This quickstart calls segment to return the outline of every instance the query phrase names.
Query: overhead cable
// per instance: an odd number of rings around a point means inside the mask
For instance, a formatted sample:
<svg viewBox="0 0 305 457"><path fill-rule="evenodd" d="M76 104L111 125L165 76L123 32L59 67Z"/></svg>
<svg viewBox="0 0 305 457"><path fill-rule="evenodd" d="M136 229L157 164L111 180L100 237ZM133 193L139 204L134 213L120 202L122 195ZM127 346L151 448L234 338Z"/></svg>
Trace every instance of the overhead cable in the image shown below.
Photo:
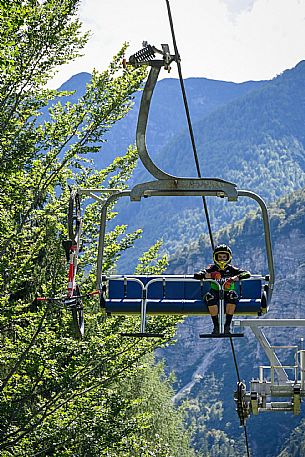
<svg viewBox="0 0 305 457"><path fill-rule="evenodd" d="M182 72L180 55L179 54L176 40L175 35L173 21L170 7L169 0L166 0L168 14L171 31L174 49L178 71L180 84L182 93L183 99L187 120L191 142L195 161L197 173L199 178L202 178L200 167L194 135L192 125L186 94ZM203 204L207 223L210 240L211 245L213 252L215 247L214 243L209 214L206 200L205 196L202 196Z"/></svg>

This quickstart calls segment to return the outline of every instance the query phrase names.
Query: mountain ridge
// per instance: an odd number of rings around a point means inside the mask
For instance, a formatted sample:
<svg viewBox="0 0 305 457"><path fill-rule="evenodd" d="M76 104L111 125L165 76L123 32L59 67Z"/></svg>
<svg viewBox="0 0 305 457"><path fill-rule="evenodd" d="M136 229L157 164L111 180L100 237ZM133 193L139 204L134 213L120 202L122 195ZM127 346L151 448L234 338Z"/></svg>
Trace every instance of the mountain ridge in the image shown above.
<svg viewBox="0 0 305 457"><path fill-rule="evenodd" d="M153 155L156 149L163 147L169 140L168 136L170 131L177 132L186 127L184 109L179 80L175 78L165 78L157 82L151 107L147 137L148 144ZM240 83L213 80L208 78L196 78L185 79L185 86L188 93L189 104L193 119L207 115L218 106L225 104L229 101L265 83L265 81L252 81ZM101 154L93 156L97 168L102 168L118 155L123 155L128 146L135 142L137 117L141 93L136 93L134 99L135 107L106 134L107 143L101 149ZM77 91L71 96L71 101L75 101L84 93L86 84L90 82L91 74L84 72L73 76L59 87L59 91ZM175 100L175 110L172 109L173 100ZM175 132L169 136L173 138Z"/></svg>
<svg viewBox="0 0 305 457"><path fill-rule="evenodd" d="M239 187L259 193L268 203L291 191L305 186L305 138L304 134L305 116L305 61L301 61L295 68L285 71L281 75L223 106L217 108L202 120L194 123L194 128L199 159L203 176L220 178L236 183ZM138 250L144 250L157 239L163 238L166 250L171 254L176 248L175 244L188 243L198 233L207 232L199 198L179 200L164 197L161 204L156 198L141 204L136 209L134 204L122 203L118 206L120 214L119 218L120 224L128 219L131 230L140 225L144 230L144 241L138 242ZM155 155L154 160L165 171L178 176L196 176L196 172L188 132L186 131L176 136L174 140ZM234 206L207 198L213 231L222 225L239 218L254 206L242 201ZM133 251L131 263L122 259L120 265L120 271L131 271L136 262L136 256ZM141 182L148 180L147 174L139 169L136 179ZM151 228L152 220L158 220L158 227Z"/></svg>

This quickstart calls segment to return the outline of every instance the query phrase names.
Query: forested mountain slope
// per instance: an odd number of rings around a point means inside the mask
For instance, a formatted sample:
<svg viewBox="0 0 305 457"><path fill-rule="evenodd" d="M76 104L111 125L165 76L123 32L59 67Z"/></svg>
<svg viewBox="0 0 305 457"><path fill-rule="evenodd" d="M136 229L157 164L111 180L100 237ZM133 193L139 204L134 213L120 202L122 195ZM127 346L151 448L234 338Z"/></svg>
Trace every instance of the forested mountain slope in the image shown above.
<svg viewBox="0 0 305 457"><path fill-rule="evenodd" d="M195 421L198 430L210 430L210 444L216 442L217 446L222 445L230 439L234 439L237 447L240 434L233 396L236 384L236 375L229 342L224 340L212 341L198 339L199 333L209 331L211 324L209 318L189 318L180 326L176 344L162 351L162 356L166 358L169 368L175 371L177 378L177 400L188 399L190 403L190 421ZM271 225L276 277L275 289L271 305L266 318L305 318L304 284L305 220L305 188L279 199L270 207ZM300 441L296 438L305 433L304 425L301 421L304 416L304 404L300 418L288 413L263 414L249 419L248 426L252 456L277 457L285 445L286 449L280 456L300 456ZM267 273L262 222L259 213L254 211L243 219L224 228L216 233L216 241L230 244L233 251L233 264L239 265L255 273ZM197 241L178 250L171 260L169 271L176 274L191 273L201 268L211 261L211 250L206 236ZM250 330L246 330L244 338L234 342L241 377L248 383L253 378L258 377L258 365L270 364ZM299 345L305 329L266 328L264 331L271 344L282 345ZM195 433L194 445L202 452L206 449L207 443L201 433ZM282 354L282 363L294 365L292 351L286 350L287 358ZM287 444L291 431L300 423L296 432Z"/></svg>
<svg viewBox="0 0 305 457"><path fill-rule="evenodd" d="M176 135L185 129L185 113L178 79L166 78L159 81L156 86L153 98L149 120L148 137L148 143L153 154L162 150L164 146L174 139ZM244 95L253 90L263 86L266 81L252 81L241 83L237 83L213 80L205 78L189 78L184 81L188 96L188 100L194 123L204 118L216 109L225 105L231 101ZM136 127L141 92L137 92L134 98L135 105L125 118L121 119L106 136L107 142L102 145L100 153L94 157L94 163L97 168L101 168L111 160L118 155L122 155L128 146L135 143ZM69 98L71 102L75 101L84 93L86 85L92 77L89 73L80 73L72 77L59 88L60 91L76 91Z"/></svg>
<svg viewBox="0 0 305 457"><path fill-rule="evenodd" d="M305 113L305 62L301 61L295 68L286 71L281 75L247 94L217 109L203 120L194 123L198 150L203 176L223 178L236 183L239 188L245 188L258 193L269 202L305 185L304 137ZM157 198L136 204L120 204L120 219L129 222L130 227L143 226L145 235L144 241L139 242L139 250L156 238L163 237L167 249L172 253L179 245L184 245L206 230L200 198ZM156 155L155 160L162 169L180 176L196 176L188 134L186 130ZM233 220L237 220L251 208L243 198L238 204L229 204L208 199L212 225L216 229ZM122 264L122 270L129 270L129 259ZM156 219L159 224L153 224Z"/></svg>
<svg viewBox="0 0 305 457"><path fill-rule="evenodd" d="M269 82L249 83L240 92L241 85L223 85L226 89L220 99L215 85L215 94L210 81L200 96L194 89L190 101L203 175L221 177L237 183L238 187L258 192L271 204L271 223L277 281L271 309L267 317L305 317L303 274L305 243L304 205L305 191L300 189L305 186L304 139L305 111L305 61L300 64ZM189 420L194 426L194 444L202 455L240 456L245 455L233 398L236 382L236 375L229 346L224 340L213 344L198 339L198 334L211 328L209 318L191 318L179 327L177 344L161 352L177 376L177 399L190 399ZM173 254L168 271L172 273L191 273L210 261L211 251L206 237L200 199L190 198L165 199L155 198L136 203L120 205L120 220L133 228L144 227L143 242L134 249L134 258L157 238L163 236L166 248ZM181 175L195 176L188 133L183 130L184 117L177 80L175 93L170 90L171 80L159 81L153 101L148 131L148 145L156 162L163 170ZM261 221L255 211L240 219L247 210L243 203L229 203L221 200L216 206L208 199L213 228L223 228L216 235L217 240L230 243L234 252L234 262L256 273L267 272ZM274 414L249 419L250 441L254 456L277 457L292 429L300 423L300 419L287 414ZM247 332L245 338L235 344L242 378L248 381L258 375L257 366L267 361L253 336ZM101 151L101 161L121 152L134 139L137 111L137 105L126 120L120 121L113 131L111 139L112 149L104 144ZM287 331L266 330L267 334L279 343L287 344ZM132 271L131 255L119 266L124 273ZM303 332L289 333L289 344L297 344ZM145 179L140 167L134 178L138 181ZM225 223L238 221L226 227ZM137 93L136 105L140 99Z"/></svg>
<svg viewBox="0 0 305 457"><path fill-rule="evenodd" d="M266 144L268 138L272 139L295 138L303 147L305 143L304 123L305 111L304 112L305 100L304 82L305 76L305 61L302 61L294 68L285 72L271 81L241 98L216 111L206 119L195 123L195 128L198 150L205 176L216 176L220 173L222 177L229 176L233 168L240 169L240 162L245 160L256 161L257 152L253 146ZM186 161L182 166L182 160L187 152L182 146L186 143L187 134L185 133L172 145L168 149L168 153L162 162L166 170L168 164L176 174L195 175L191 161ZM304 159L294 150L290 155L304 170Z"/></svg>
<svg viewBox="0 0 305 457"><path fill-rule="evenodd" d="M305 453L305 444L304 446L305 440L304 441L305 431L305 421L303 420L300 425L295 429L289 438L285 443L285 447L284 448L278 457L302 457Z"/></svg>

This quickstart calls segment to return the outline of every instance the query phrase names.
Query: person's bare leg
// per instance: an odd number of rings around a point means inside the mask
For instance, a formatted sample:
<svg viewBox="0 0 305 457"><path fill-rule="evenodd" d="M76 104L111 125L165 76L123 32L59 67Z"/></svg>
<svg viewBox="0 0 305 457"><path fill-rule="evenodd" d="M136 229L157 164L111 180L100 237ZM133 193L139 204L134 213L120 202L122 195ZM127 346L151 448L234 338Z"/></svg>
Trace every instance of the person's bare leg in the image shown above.
<svg viewBox="0 0 305 457"><path fill-rule="evenodd" d="M226 314L229 315L234 315L235 310L236 306L235 304L231 303L227 303L226 308Z"/></svg>
<svg viewBox="0 0 305 457"><path fill-rule="evenodd" d="M213 306L208 306L208 308L209 312L212 317L214 316L218 316L218 306L216 305L211 305Z"/></svg>

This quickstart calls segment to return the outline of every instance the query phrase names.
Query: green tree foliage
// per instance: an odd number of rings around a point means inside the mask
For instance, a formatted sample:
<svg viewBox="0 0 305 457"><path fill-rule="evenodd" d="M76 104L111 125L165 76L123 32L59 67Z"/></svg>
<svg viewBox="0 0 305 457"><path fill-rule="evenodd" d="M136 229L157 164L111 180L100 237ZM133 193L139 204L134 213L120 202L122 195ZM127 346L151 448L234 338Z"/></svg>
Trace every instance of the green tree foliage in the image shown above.
<svg viewBox="0 0 305 457"><path fill-rule="evenodd" d="M148 355L143 360L136 373L120 382L120 386L124 391L125 398L129 400L131 405L129 413L131 418L142 423L142 440L138 442L138 452L134 453L133 449L131 453L126 452L121 455L125 456L130 455L176 457L191 457L195 454L189 447L189 437L185 430L183 423L185 412L183 407L178 409L174 408L172 398L174 394L170 380L165 376L162 363L154 365L152 356ZM125 442L126 449L130 446L130 442L128 438L124 438L121 443Z"/></svg>
<svg viewBox="0 0 305 457"><path fill-rule="evenodd" d="M229 457L240 457L245 455L245 445L242 435L234 439L230 437L229 432L228 424L225 424L224 413L224 405L222 400L224 379L217 379L214 374L203 377L198 376L194 385L190 392L183 393L179 400L184 400L187 405L187 415L186 419L189 426L192 431L192 443L198 454L207 457L216 457L220 456Z"/></svg>
<svg viewBox="0 0 305 457"><path fill-rule="evenodd" d="M152 424L152 419L142 422L141 415L131 414L138 399L136 394L124 393L122 380L128 378L131 383L145 355L173 336L176 319L151 320L151 329L164 330L165 338L154 341L120 339L119 332L134 329L135 320L123 318L105 320L97 302L85 301L86 335L82 341L75 340L69 311L53 304L37 304L34 295L59 296L64 292L67 272L65 258L61 244L67 237L66 216L69 193L68 183L75 186L125 188L136 162L137 151L131 146L124 156L116 159L105 170L95 170L91 155L103 150L104 133L132 107L132 93L139 89L146 72L141 69L121 70L120 63L124 48L113 60L109 68L102 73L94 72L84 95L73 105L69 100L69 94L46 90L44 85L57 66L70 60L78 55L86 41L75 16L78 4L76 0L14 0L0 2L0 63L2 71L0 86L0 287L1 291L0 302L0 450L2 456L82 456L155 455L167 457L175 454L166 451L172 445L166 441L174 436L162 434L158 442L141 432ZM82 290L88 291L93 289L100 204L84 198L84 243L79 272ZM126 233L126 226L119 226L106 235L105 272L114 267L121 251L127 249L141 232ZM140 260L146 271L152 259L151 251ZM162 399L160 395L154 421L162 407ZM174 412L168 412L169 420L175 420ZM48 105L48 116L40 114ZM155 425L152 432L156 435L159 428ZM177 428L182 423L177 416ZM116 216L112 210L108 218ZM66 102L59 100L64 94Z"/></svg>

